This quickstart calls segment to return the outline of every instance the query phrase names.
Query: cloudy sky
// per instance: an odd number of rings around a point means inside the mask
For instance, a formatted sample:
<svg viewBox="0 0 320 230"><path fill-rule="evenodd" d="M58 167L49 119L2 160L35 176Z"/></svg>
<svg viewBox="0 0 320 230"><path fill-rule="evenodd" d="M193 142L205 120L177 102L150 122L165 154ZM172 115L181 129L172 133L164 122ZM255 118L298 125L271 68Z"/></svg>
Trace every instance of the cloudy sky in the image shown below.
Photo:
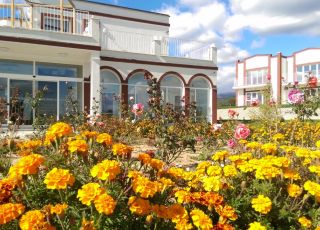
<svg viewBox="0 0 320 230"><path fill-rule="evenodd" d="M232 87L235 76L235 61L256 54L275 54L280 51L285 55L290 55L294 52L309 47L320 47L320 31L319 27L320 11L320 0L208 0L98 0L106 3L110 3L133 8L158 12L166 13L170 15L170 36L184 39L200 41L206 43L214 43L218 48L218 63L219 67L218 80L218 93L233 92Z"/></svg>

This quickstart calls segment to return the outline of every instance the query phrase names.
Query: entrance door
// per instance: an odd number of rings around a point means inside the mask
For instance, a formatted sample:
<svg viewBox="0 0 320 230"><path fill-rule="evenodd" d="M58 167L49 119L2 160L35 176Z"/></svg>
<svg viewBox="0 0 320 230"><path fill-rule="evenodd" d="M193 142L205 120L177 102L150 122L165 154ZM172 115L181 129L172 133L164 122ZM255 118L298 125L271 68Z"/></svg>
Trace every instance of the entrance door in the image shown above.
<svg viewBox="0 0 320 230"><path fill-rule="evenodd" d="M51 119L56 120L58 111L57 110L57 94L58 96L57 87L57 82L41 81L37 81L35 85L36 89L36 91L39 90L43 91L43 96L40 102L35 114L38 118Z"/></svg>
<svg viewBox="0 0 320 230"><path fill-rule="evenodd" d="M15 80L11 79L10 82L10 93L9 100L10 98L9 105L10 103L9 110L9 114L10 120L18 124L23 125L21 124L28 125L32 125L33 121L32 99L33 91L33 82L28 80Z"/></svg>

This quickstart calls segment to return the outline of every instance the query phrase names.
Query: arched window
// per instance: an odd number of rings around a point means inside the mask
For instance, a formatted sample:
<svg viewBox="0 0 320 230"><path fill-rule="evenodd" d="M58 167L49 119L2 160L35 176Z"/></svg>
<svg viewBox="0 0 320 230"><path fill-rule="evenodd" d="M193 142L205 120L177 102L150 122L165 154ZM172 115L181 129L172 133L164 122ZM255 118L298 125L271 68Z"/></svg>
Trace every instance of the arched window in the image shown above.
<svg viewBox="0 0 320 230"><path fill-rule="evenodd" d="M190 102L195 102L197 107L197 116L206 118L209 122L211 119L212 108L211 97L211 88L209 83L208 80L202 77L196 77L191 81L190 88Z"/></svg>
<svg viewBox="0 0 320 230"><path fill-rule="evenodd" d="M120 81L118 77L114 72L107 70L103 70L102 69L100 78L101 82L101 92L102 96L101 101L102 113L117 116L119 116L119 99L118 101L121 92L120 91Z"/></svg>
<svg viewBox="0 0 320 230"><path fill-rule="evenodd" d="M175 109L180 109L181 107L181 99L183 95L183 84L181 80L179 78L174 75L166 75L161 81L161 89L164 102L173 105Z"/></svg>
<svg viewBox="0 0 320 230"><path fill-rule="evenodd" d="M148 106L148 102L149 96L147 92L147 88L148 88L147 82L144 77L145 73L143 72L138 72L129 78L128 83L128 100L130 100L130 97L133 97L134 99L133 103L141 103L146 107Z"/></svg>

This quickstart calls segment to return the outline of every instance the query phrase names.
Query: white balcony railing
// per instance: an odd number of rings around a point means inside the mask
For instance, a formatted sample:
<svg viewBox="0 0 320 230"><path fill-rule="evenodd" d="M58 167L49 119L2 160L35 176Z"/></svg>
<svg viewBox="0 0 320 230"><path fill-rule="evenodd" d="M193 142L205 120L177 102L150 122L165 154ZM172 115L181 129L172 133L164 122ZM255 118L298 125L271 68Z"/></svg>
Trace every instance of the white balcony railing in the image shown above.
<svg viewBox="0 0 320 230"><path fill-rule="evenodd" d="M112 30L104 28L101 39L102 41L102 48L108 50L148 54L154 54L163 56L180 57L205 60L214 60L216 57L216 49L210 45L199 42L193 41L188 41L174 38L158 36L129 32Z"/></svg>
<svg viewBox="0 0 320 230"><path fill-rule="evenodd" d="M234 80L234 84L233 87L253 87L251 88L265 86L269 81L265 78L264 78L257 81L253 81L249 82L247 81L243 82L239 82L239 80Z"/></svg>
<svg viewBox="0 0 320 230"><path fill-rule="evenodd" d="M76 10L72 8L61 8L56 6L42 5L14 4L10 4L6 3L4 4L0 3L0 27L25 28L25 29L53 31L57 32L74 34L87 36L91 36L91 28L90 17L89 12Z"/></svg>

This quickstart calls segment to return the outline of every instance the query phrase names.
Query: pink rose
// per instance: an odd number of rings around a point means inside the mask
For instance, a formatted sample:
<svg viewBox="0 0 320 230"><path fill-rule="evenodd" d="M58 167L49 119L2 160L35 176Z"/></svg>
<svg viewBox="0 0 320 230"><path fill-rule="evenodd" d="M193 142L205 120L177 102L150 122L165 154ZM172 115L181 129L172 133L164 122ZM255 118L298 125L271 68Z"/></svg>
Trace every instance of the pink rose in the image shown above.
<svg viewBox="0 0 320 230"><path fill-rule="evenodd" d="M237 111L230 109L229 108L228 113L229 117L234 118L235 116L239 116L239 113Z"/></svg>
<svg viewBox="0 0 320 230"><path fill-rule="evenodd" d="M134 104L132 108L132 112L136 115L140 115L142 114L144 109L144 105L141 103L137 103L139 104Z"/></svg>
<svg viewBox="0 0 320 230"><path fill-rule="evenodd" d="M235 147L236 143L233 139L228 140L228 143L227 144L229 148L233 149Z"/></svg>
<svg viewBox="0 0 320 230"><path fill-rule="evenodd" d="M254 107L259 105L259 103L260 103L258 99L252 99L251 104L251 106L255 106Z"/></svg>
<svg viewBox="0 0 320 230"><path fill-rule="evenodd" d="M250 130L247 126L243 124L239 124L236 128L235 133L235 138L238 139L246 139L250 134Z"/></svg>
<svg viewBox="0 0 320 230"><path fill-rule="evenodd" d="M290 90L290 91L288 95L288 102L291 104L302 104L304 101L304 94L298 89L294 89Z"/></svg>

